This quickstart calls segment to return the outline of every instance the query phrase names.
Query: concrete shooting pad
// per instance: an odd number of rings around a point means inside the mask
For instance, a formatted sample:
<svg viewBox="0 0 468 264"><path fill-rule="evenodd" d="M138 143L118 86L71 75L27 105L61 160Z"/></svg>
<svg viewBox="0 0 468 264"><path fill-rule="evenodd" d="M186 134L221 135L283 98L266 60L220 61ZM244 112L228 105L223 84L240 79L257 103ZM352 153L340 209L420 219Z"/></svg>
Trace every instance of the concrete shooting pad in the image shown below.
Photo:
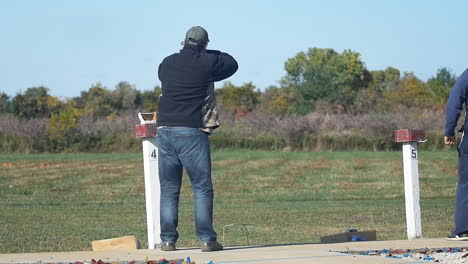
<svg viewBox="0 0 468 264"><path fill-rule="evenodd" d="M201 252L199 248L183 248L170 252L165 252L158 249L145 249L126 251L53 252L12 254L0 254L0 263L54 263L63 262L67 263L79 261L89 263L92 259L101 260L108 263L129 261L157 260L164 258L170 260L191 258L196 264L207 263L212 260L215 264L258 263L281 264L288 263L430 263L430 261L407 259L395 259L378 256L353 255L339 252L348 250L355 251L395 249L453 248L468 248L468 241L449 241L442 239L426 239L361 242L353 242L329 244L307 244L285 245L226 247L224 251L214 252Z"/></svg>

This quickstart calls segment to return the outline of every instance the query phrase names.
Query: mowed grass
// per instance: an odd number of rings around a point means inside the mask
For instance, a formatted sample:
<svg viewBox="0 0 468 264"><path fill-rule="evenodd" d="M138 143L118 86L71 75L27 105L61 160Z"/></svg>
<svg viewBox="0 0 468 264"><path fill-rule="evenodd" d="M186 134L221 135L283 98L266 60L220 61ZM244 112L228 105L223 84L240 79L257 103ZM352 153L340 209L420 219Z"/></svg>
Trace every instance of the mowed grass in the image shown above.
<svg viewBox="0 0 468 264"><path fill-rule="evenodd" d="M227 227L224 234L224 244L231 245L299 243L318 243L321 236L342 232L352 227L362 230L376 230L379 240L406 239L404 196L401 152L280 152L233 150L215 150L213 154L213 178L215 189L215 207L214 220L219 239L223 241L223 226L231 224L248 224L248 238L239 225ZM135 234L142 242L143 247L147 247L142 154L0 154L0 253L91 250L91 241ZM424 237L442 237L448 234L453 227L453 210L457 173L456 169L457 153L453 150L432 152L420 151L420 169L421 201ZM194 230L192 194L188 177L184 176L179 213L179 247L189 247L199 245Z"/></svg>

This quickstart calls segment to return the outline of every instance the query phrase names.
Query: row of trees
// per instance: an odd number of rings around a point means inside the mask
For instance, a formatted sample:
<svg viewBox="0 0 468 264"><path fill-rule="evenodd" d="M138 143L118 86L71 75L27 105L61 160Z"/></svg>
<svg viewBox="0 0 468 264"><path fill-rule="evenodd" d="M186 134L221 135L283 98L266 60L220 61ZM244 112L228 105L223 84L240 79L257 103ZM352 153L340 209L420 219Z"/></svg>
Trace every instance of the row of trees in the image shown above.
<svg viewBox="0 0 468 264"><path fill-rule="evenodd" d="M451 88L456 80L456 75L446 68L440 68L428 81L423 81L410 72L401 73L397 68L389 67L384 70L371 71L367 69L359 53L349 50L338 52L332 49L312 48L305 52L301 52L286 61L284 66L286 73L281 79L278 85L269 87L260 92L251 82L238 86L228 82L216 90L219 110L226 117L231 115L234 119L227 123L237 127L233 122L246 123L248 113L260 112L262 116L269 115L282 120L290 120L315 113L329 114L364 115L371 113L387 113L394 112L405 113L404 109L422 109L442 110ZM56 150L65 149L80 140L92 123L115 122L132 117L136 120L136 111L157 111L157 103L162 89L157 86L151 91L141 91L127 82L119 82L112 91L98 82L75 98L60 99L50 94L47 87L32 87L11 97L0 92L0 115L7 116L23 121L32 120L45 120L47 129L47 141L52 145L63 145ZM122 133L130 133L132 126L127 124L129 129L119 128ZM14 133L10 129L8 133L0 128L0 136ZM317 130L309 126L310 133ZM110 133L113 129L107 129L105 133Z"/></svg>
<svg viewBox="0 0 468 264"><path fill-rule="evenodd" d="M410 72L401 73L398 69L389 66L386 70L369 71L361 59L359 53L349 50L339 53L331 49L312 48L289 59L285 64L286 75L281 79L279 86L271 86L260 92L252 82L237 86L228 82L216 90L219 105L225 109L249 112L258 107L262 107L275 114L282 116L293 114L303 115L315 111L323 111L325 105L334 107L336 111L342 111L350 113L359 113L378 110L383 111L403 106L410 107L414 106L427 107L443 104L447 101L448 95L456 80L456 75L446 68L440 68L435 75L425 82ZM28 119L56 115L66 111L69 115L72 111L87 116L114 118L124 112L137 110L156 111L158 98L162 90L157 86L151 91L140 91L127 82L120 82L112 91L98 82L79 96L62 101L51 95L46 87L33 87L10 98L4 93L0 93L0 113L11 113L20 118Z"/></svg>
<svg viewBox="0 0 468 264"><path fill-rule="evenodd" d="M149 111L155 111L157 106L157 101L161 91L160 87L155 87L153 91L139 91L135 87L127 82L121 82L115 86L115 90L110 90L99 83L94 85L86 91L81 92L80 96L63 100L49 94L49 89L45 87L33 87L19 93L15 96L11 98L4 93L0 93L0 113L11 113L20 118L27 119L47 117L64 112L62 111L73 109L83 115L98 117L105 117L112 118L119 115L124 112L145 109Z"/></svg>
<svg viewBox="0 0 468 264"><path fill-rule="evenodd" d="M271 102L269 109L281 115L292 113L305 114L314 111L322 111L324 105L333 105L336 111L342 111L350 113L365 113L371 111L386 111L401 107L429 107L446 102L451 88L456 80L456 75L446 68L440 68L435 75L425 82L418 78L411 72L402 73L397 69L389 66L386 70L369 71L361 59L359 53L349 50L339 53L331 49L324 49L312 48L306 52L302 52L290 59L285 64L286 74L281 81L281 86L268 88L265 93L272 93L272 97L265 99ZM288 106L290 107L279 107L279 105Z"/></svg>

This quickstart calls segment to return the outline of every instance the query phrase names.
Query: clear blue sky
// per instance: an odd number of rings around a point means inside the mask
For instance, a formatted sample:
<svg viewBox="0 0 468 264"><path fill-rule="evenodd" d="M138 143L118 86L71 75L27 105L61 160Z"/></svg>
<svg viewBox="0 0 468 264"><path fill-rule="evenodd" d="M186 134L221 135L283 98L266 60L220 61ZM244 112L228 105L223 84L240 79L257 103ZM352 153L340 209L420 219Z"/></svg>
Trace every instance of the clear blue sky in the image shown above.
<svg viewBox="0 0 468 264"><path fill-rule="evenodd" d="M150 0L146 1L94 0L0 0L0 90L10 95L34 86L47 86L52 95L63 97L77 96L98 81L111 89L120 81L127 81L140 90L149 90L159 83L156 72L159 64L164 57L178 51L187 29L195 25L201 25L208 30L210 37L210 48L223 50L231 54L238 60L240 67L236 75L228 79L237 85L251 81L260 89L276 84L284 74L283 64L287 59L311 47L332 48L340 52L344 49L351 49L360 53L369 70L377 70L392 66L404 71L411 71L424 80L435 74L439 67L448 67L458 75L468 67L468 25L467 20L468 0L394 0L390 1L378 0L276 0L229 0L219 1Z"/></svg>

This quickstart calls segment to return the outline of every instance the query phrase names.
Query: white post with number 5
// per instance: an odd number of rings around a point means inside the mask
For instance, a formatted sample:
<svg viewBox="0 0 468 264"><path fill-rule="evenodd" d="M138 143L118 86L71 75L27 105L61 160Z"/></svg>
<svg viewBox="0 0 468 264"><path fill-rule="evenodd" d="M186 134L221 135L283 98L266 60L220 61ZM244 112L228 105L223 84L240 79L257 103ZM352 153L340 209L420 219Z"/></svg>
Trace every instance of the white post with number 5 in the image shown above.
<svg viewBox="0 0 468 264"><path fill-rule="evenodd" d="M420 205L420 192L419 181L418 158L419 158L418 151L418 142L424 142L425 136L424 130L403 129L401 130L394 130L394 136L395 142L402 143L403 157L404 182L405 192L406 218L408 239L422 238L421 212Z"/></svg>
<svg viewBox="0 0 468 264"><path fill-rule="evenodd" d="M156 122L156 113L138 113L138 117L140 121L140 124L135 126L135 136L142 139L144 171L145 193L147 220L148 249L154 249L161 244L160 233L160 188L158 162L159 157L158 154L158 150L156 146L156 135L157 131Z"/></svg>

